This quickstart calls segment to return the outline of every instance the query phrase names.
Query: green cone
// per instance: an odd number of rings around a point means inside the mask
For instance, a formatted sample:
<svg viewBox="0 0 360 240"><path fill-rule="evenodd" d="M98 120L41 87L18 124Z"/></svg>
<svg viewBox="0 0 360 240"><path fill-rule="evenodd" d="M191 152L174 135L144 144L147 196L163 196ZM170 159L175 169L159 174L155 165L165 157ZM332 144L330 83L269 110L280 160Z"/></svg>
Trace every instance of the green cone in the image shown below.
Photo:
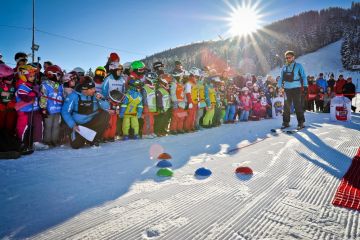
<svg viewBox="0 0 360 240"><path fill-rule="evenodd" d="M173 171L171 169L167 168L162 168L158 170L157 175L158 176L165 177L169 177L173 176Z"/></svg>

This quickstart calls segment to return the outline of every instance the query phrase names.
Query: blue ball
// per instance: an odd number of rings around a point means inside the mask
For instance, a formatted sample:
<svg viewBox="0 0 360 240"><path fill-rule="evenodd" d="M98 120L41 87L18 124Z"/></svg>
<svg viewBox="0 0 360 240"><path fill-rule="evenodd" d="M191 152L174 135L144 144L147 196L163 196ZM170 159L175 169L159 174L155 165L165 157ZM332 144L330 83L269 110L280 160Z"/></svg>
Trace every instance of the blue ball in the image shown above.
<svg viewBox="0 0 360 240"><path fill-rule="evenodd" d="M195 171L195 175L202 176L210 176L212 174L211 170L207 169L203 167L200 168Z"/></svg>
<svg viewBox="0 0 360 240"><path fill-rule="evenodd" d="M162 168L167 168L172 167L172 165L170 161L164 160L162 160L157 163L157 167Z"/></svg>

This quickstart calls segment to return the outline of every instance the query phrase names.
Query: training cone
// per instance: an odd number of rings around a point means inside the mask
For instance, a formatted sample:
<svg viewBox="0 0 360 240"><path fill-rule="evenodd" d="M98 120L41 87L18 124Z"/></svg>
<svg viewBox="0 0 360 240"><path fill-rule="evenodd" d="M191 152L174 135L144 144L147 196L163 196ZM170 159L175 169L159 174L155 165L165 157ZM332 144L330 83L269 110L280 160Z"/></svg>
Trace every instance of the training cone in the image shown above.
<svg viewBox="0 0 360 240"><path fill-rule="evenodd" d="M200 168L195 171L195 175L200 176L207 177L211 175L212 174L211 170L210 170L206 168L202 167Z"/></svg>
<svg viewBox="0 0 360 240"><path fill-rule="evenodd" d="M170 154L166 153L161 153L158 157L158 159L164 159L162 160L171 159L172 158Z"/></svg>
<svg viewBox="0 0 360 240"><path fill-rule="evenodd" d="M251 175L253 174L253 172L251 168L247 167L238 167L235 172L238 174Z"/></svg>
<svg viewBox="0 0 360 240"><path fill-rule="evenodd" d="M157 176L164 177L169 177L173 176L173 171L171 169L167 168L161 168L163 169L159 169L157 173Z"/></svg>
<svg viewBox="0 0 360 240"><path fill-rule="evenodd" d="M162 160L158 162L156 166L160 168L167 168L172 167L172 165L170 161L164 160Z"/></svg>

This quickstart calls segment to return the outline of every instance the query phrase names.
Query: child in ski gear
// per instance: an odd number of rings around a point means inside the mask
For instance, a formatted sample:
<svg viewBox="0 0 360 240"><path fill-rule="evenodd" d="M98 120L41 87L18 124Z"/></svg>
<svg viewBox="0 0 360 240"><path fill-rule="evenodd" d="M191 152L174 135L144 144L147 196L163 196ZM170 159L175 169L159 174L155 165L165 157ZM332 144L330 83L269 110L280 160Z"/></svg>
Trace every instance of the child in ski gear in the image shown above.
<svg viewBox="0 0 360 240"><path fill-rule="evenodd" d="M319 88L319 91L316 97L316 105L317 111L322 112L323 112L324 102L324 92L323 88Z"/></svg>
<svg viewBox="0 0 360 240"><path fill-rule="evenodd" d="M187 114L188 114L185 121L185 131L190 132L195 131L196 117L197 111L198 113L199 93L199 89L197 83L197 82L200 77L200 69L194 67L189 71L190 75L188 78L188 80L185 84L185 93L187 101Z"/></svg>
<svg viewBox="0 0 360 240"><path fill-rule="evenodd" d="M153 65L153 70L159 77L160 75L165 73L164 69L165 65L160 61L156 61L158 62L154 62Z"/></svg>
<svg viewBox="0 0 360 240"><path fill-rule="evenodd" d="M279 88L276 94L276 97L272 99L272 118L281 118L283 117L284 107L284 98L283 91L280 89Z"/></svg>
<svg viewBox="0 0 360 240"><path fill-rule="evenodd" d="M62 116L69 128L73 129L70 138L70 144L72 148L77 149L83 147L87 141L78 133L79 129L79 125L81 125L96 131L96 136L91 144L98 145L103 134L108 125L109 119L109 114L107 111L109 108L109 103L105 101L97 99L95 96L95 84L90 77L87 76L84 80L82 84L79 85L79 91L73 91L65 100L61 113Z"/></svg>
<svg viewBox="0 0 360 240"><path fill-rule="evenodd" d="M205 113L206 104L205 97L205 91L204 76L204 72L202 72L201 75L198 80L196 86L198 90L198 94L199 98L198 103L198 109L196 115L196 122L195 124L196 130L199 130L202 124L201 125L201 121Z"/></svg>
<svg viewBox="0 0 360 240"><path fill-rule="evenodd" d="M10 135L15 135L16 120L17 114L15 108L15 90L16 92L15 85L13 82L14 78L14 73L12 68L4 64L0 64L0 130L4 131Z"/></svg>
<svg viewBox="0 0 360 240"><path fill-rule="evenodd" d="M104 80L104 82L102 88L102 95L106 98L108 98L110 91L115 90L117 90L123 93L125 93L125 80L123 75L122 74L123 69L122 65L116 62L114 62L109 65L109 74Z"/></svg>
<svg viewBox="0 0 360 240"><path fill-rule="evenodd" d="M121 103L124 99L125 95L119 91L115 89L110 92L108 100L110 107L108 111L110 116L109 119L109 124L103 135L103 136L104 141L108 141L111 142L115 141L118 117L120 113L120 107L119 107Z"/></svg>
<svg viewBox="0 0 360 240"><path fill-rule="evenodd" d="M64 99L71 94L74 90L76 83L77 77L75 73L66 73L63 77L63 85L64 95Z"/></svg>
<svg viewBox="0 0 360 240"><path fill-rule="evenodd" d="M94 74L94 79L96 92L101 93L102 93L102 88L104 81L105 76L106 78L107 73L105 68L101 66L100 66L96 68Z"/></svg>
<svg viewBox="0 0 360 240"><path fill-rule="evenodd" d="M331 100L335 95L335 93L333 92L331 87L329 86L328 85L327 91L324 95L324 108L323 112L326 113L330 113L330 106Z"/></svg>
<svg viewBox="0 0 360 240"><path fill-rule="evenodd" d="M120 118L122 118L122 124L123 140L129 140L129 131L131 127L134 132L134 138L137 139L139 138L139 119L141 118L143 110L143 105L142 101L143 101L141 94L141 89L143 85L141 80L145 73L145 64L141 61L134 61L131 65L131 71L128 82L129 88L126 93L124 100L121 106L120 113Z"/></svg>
<svg viewBox="0 0 360 240"><path fill-rule="evenodd" d="M154 132L154 117L156 113L157 109L156 102L156 91L155 86L158 76L155 72L150 72L146 74L145 75L145 84L142 90L143 108L143 118L144 122L142 131L143 137L144 138L155 138L156 136Z"/></svg>
<svg viewBox="0 0 360 240"><path fill-rule="evenodd" d="M309 111L313 111L315 110L314 107L315 101L317 97L319 90L318 86L315 84L314 77L310 75L308 84L309 84L308 88L307 101L307 108Z"/></svg>
<svg viewBox="0 0 360 240"><path fill-rule="evenodd" d="M249 115L252 108L252 100L249 94L249 90L247 87L243 87L245 88L242 88L242 94L240 98L240 107L241 113L239 121L248 121Z"/></svg>
<svg viewBox="0 0 360 240"><path fill-rule="evenodd" d="M348 82L343 78L345 77L341 74L340 76L339 74L339 77L335 84L335 93L338 94L342 94L343 92L343 86Z"/></svg>
<svg viewBox="0 0 360 240"><path fill-rule="evenodd" d="M167 134L168 127L171 115L171 109L170 111L171 106L170 93L170 84L172 80L172 76L169 74L161 74L157 83L156 96L156 102L157 110L158 114L155 117L155 125L154 130L158 137L159 136L163 136Z"/></svg>
<svg viewBox="0 0 360 240"><path fill-rule="evenodd" d="M319 77L316 81L316 85L318 86L319 90L322 89L323 94L326 91L327 87L327 82L324 78L324 74L322 72L321 74L320 72Z"/></svg>
<svg viewBox="0 0 360 240"><path fill-rule="evenodd" d="M266 93L265 94L267 103L269 106L269 108L267 110L267 116L271 118L272 116L272 107L273 109L272 103L272 99L274 99L276 95L275 92L275 88L271 85L270 85L266 88L268 89Z"/></svg>
<svg viewBox="0 0 360 240"><path fill-rule="evenodd" d="M187 114L186 109L185 111L186 105L186 101L184 89L184 86L182 82L184 75L184 71L182 70L178 70L180 64L176 64L177 68L174 71L172 75L174 80L171 82L170 87L170 94L172 102L172 113L170 126L170 130L171 134L185 133L184 132L184 122L186 118Z"/></svg>
<svg viewBox="0 0 360 240"><path fill-rule="evenodd" d="M22 83L20 84L18 89L16 93L16 102L19 104L24 103L22 107L18 110L17 127L17 135L22 143L22 151L28 151L33 149L33 145L37 150L46 149L49 147L41 143L42 141L43 126L42 115L39 107L40 87L34 83L36 73L36 69L29 65L24 65L19 68L19 79Z"/></svg>
<svg viewBox="0 0 360 240"><path fill-rule="evenodd" d="M352 78L350 77L347 78L347 82L343 87L342 92L345 97L346 97L351 101L355 96L356 92L356 88L354 84L352 82ZM352 105L351 107L352 111L354 111L355 113L356 107Z"/></svg>
<svg viewBox="0 0 360 240"><path fill-rule="evenodd" d="M120 63L120 58L118 54L114 52L112 52L108 58L108 60L105 66L104 67L107 73L108 72L110 71L110 65L113 63Z"/></svg>
<svg viewBox="0 0 360 240"><path fill-rule="evenodd" d="M234 123L234 119L236 111L237 100L238 98L237 99L235 88L237 87L233 84L229 84L227 88L226 95L226 100L227 104L226 107L226 111L224 119L225 124L226 123Z"/></svg>
<svg viewBox="0 0 360 240"><path fill-rule="evenodd" d="M282 129L289 127L290 119L290 107L294 104L296 114L298 123L298 129L304 128L305 119L302 101L303 97L302 86L306 93L307 91L308 84L306 75L303 68L301 64L295 62L295 53L292 51L285 52L286 64L282 69L280 79L278 83L278 88L285 88L285 93L286 99L284 109Z"/></svg>
<svg viewBox="0 0 360 240"><path fill-rule="evenodd" d="M210 77L207 79L207 83L205 86L205 93L206 107L206 111L205 115L203 119L203 127L208 128L212 126L214 114L215 114L215 107L217 103L216 98L216 94L214 86L214 84L216 81L217 80L216 77Z"/></svg>
<svg viewBox="0 0 360 240"><path fill-rule="evenodd" d="M42 82L41 87L40 107L44 118L44 137L43 141L48 145L55 146L59 143L59 136L61 115L61 111L63 103L64 98L63 93L63 86L60 82L63 74L61 69L58 65L53 65L46 68L45 73L46 79Z"/></svg>
<svg viewBox="0 0 360 240"><path fill-rule="evenodd" d="M223 109L224 110L226 105L225 98L225 89L224 82L219 79L221 78L217 77L214 85L215 86L216 102L214 115L213 120L212 126L220 126L223 120L225 113L223 113Z"/></svg>
<svg viewBox="0 0 360 240"><path fill-rule="evenodd" d="M258 119L268 118L270 116L267 116L267 109L271 107L270 106L267 102L267 100L265 94L263 90L260 90L260 94L259 97L255 103L253 103L253 110L252 114Z"/></svg>

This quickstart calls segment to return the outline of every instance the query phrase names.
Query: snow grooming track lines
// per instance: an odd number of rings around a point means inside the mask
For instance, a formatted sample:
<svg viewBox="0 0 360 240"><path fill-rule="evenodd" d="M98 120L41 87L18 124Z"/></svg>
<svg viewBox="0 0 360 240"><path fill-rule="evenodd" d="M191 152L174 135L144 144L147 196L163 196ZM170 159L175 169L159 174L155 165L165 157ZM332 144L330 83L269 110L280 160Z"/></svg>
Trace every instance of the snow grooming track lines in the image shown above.
<svg viewBox="0 0 360 240"><path fill-rule="evenodd" d="M164 181L145 179L134 184L145 183L139 187L130 187L127 193L116 199L88 209L32 238L39 239L186 239L287 239L291 238L310 239L359 239L359 214L329 206L334 188L339 179L328 173L326 169L313 164L333 152L326 148L318 156L308 144L318 144L311 136L305 132L290 136L286 134L276 137L269 137L275 144L262 140L249 146L239 147L244 149L229 155L221 156L210 153L202 157L211 157L211 160L188 164L176 170L176 174L172 179ZM312 133L319 133L326 144L347 156L353 156L353 145L356 140L354 130L339 132L344 127L335 125L334 130L336 134L326 133L325 128L307 129ZM238 163L248 163L251 159L250 167L256 172L250 180L245 181L236 177L234 171ZM196 180L193 176L194 170L201 166L214 170L212 176L206 180ZM305 145L301 139L310 143ZM339 139L337 143L330 139ZM153 191L144 191L147 187ZM236 146L233 142L229 146ZM108 160L105 164L111 164Z"/></svg>

